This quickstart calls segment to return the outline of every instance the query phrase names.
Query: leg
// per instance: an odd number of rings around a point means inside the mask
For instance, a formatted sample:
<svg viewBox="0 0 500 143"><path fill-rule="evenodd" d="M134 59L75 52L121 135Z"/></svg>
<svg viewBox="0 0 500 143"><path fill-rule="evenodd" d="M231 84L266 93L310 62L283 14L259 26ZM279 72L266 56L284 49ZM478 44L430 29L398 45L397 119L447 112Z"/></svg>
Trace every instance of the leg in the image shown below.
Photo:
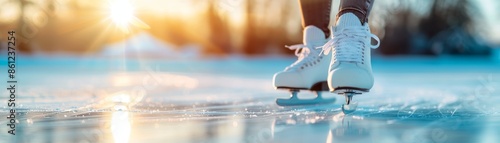
<svg viewBox="0 0 500 143"><path fill-rule="evenodd" d="M330 91L345 96L346 101L342 108L345 114L354 111L357 105L356 102L352 102L353 96L369 91L373 87L374 81L371 65L371 49L377 48L379 44L373 45L371 44L371 40L379 41L378 37L370 32L369 24L367 24L370 11L373 4L373 0L341 0L340 3L339 13L337 15L337 22L333 34L332 39L323 46L324 53L328 55L331 50L331 62L328 75L328 84Z"/></svg>
<svg viewBox="0 0 500 143"><path fill-rule="evenodd" d="M336 17L337 22L338 21L341 15L348 13L352 13L358 17L361 23L365 23L368 22L368 17L372 7L374 3L374 0L341 0L339 8L339 11Z"/></svg>
<svg viewBox="0 0 500 143"><path fill-rule="evenodd" d="M324 38L329 38L330 32L329 27L328 29L330 19L331 7L332 0L299 0L302 16L302 25L304 28L311 25L315 26L323 31L326 37Z"/></svg>
<svg viewBox="0 0 500 143"><path fill-rule="evenodd" d="M287 47L292 50L295 50L295 53L298 57L297 61L293 63L282 71L275 74L273 78L273 84L276 89L288 89L291 93L291 98L285 99L277 99L276 103L281 106L316 104L333 103L336 98L330 98L326 99L321 96L321 92L329 90L327 87L326 81L328 74L328 68L330 61L330 57L321 54L322 49L317 48L323 46L328 40L330 33L330 31L328 27L330 19L331 0L299 0L301 8L303 20L303 44L292 45ZM296 96L300 90L310 90L317 93L317 98L313 99L300 99Z"/></svg>

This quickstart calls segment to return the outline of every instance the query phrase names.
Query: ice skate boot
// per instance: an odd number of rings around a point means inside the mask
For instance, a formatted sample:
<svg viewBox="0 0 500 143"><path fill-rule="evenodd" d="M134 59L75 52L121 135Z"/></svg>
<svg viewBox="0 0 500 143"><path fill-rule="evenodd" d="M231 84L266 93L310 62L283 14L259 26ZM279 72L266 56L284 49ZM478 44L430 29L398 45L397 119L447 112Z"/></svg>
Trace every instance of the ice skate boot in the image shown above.
<svg viewBox="0 0 500 143"><path fill-rule="evenodd" d="M331 56L331 62L328 71L328 76L327 81L331 92L345 96L346 100L345 104L341 107L345 114L346 113L354 112L358 104L352 101L353 96L361 94L370 90L375 82L372 73L370 53L371 49L376 49L379 45L379 38L375 35L371 33L367 20L368 11L373 1L369 0L364 0L352 1L342 0L336 27L332 29L333 33L332 37L323 47L323 53ZM371 45L371 39L374 39L378 43L375 45Z"/></svg>
<svg viewBox="0 0 500 143"><path fill-rule="evenodd" d="M321 54L321 47L325 44L327 40L323 31L314 26L307 26L304 30L303 44L287 46L290 50L295 50L295 54L298 58L298 60L289 66L283 71L276 73L273 78L274 87L278 89L288 89L291 93L291 98L287 99L277 99L276 103L281 106L305 105L314 104L331 103L335 101L335 98L331 98L327 99L322 97L322 91L328 91L327 81L328 72L328 68L330 61L330 56L328 56ZM317 96L315 99L299 99L296 94L301 90L310 90L315 92Z"/></svg>

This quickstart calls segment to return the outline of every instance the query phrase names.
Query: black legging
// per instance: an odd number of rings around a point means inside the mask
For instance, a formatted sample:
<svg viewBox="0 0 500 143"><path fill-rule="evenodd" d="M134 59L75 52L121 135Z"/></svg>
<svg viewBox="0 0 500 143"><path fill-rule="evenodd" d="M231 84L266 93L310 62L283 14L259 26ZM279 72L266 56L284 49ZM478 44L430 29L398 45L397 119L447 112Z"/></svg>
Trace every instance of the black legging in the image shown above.
<svg viewBox="0 0 500 143"><path fill-rule="evenodd" d="M319 28L324 32L326 36L325 38L329 37L330 31L328 26L329 26L331 7L332 0L299 0L302 16L302 26L305 27L311 25L315 26Z"/></svg>
<svg viewBox="0 0 500 143"><path fill-rule="evenodd" d="M302 26L305 27L311 25L315 26L319 28L324 32L326 37L329 37L330 34L329 25L331 9L332 0L299 0L302 16ZM339 13L337 15L337 19L341 15L345 13L351 12L357 16L363 24L369 20L367 18L375 0L341 0L339 9Z"/></svg>

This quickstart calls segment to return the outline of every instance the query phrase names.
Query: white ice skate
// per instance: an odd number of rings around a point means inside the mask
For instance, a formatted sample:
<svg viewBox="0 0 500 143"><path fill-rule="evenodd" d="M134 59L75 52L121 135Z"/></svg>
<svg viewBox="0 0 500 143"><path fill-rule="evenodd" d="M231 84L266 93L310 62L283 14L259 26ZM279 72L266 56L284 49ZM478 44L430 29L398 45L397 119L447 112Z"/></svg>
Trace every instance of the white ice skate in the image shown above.
<svg viewBox="0 0 500 143"><path fill-rule="evenodd" d="M338 23L349 23L347 24L338 26L333 31L333 36L323 47L323 53L328 56L331 52L331 61L328 74L328 84L330 91L345 96L346 102L342 107L344 113L353 112L356 108L357 104L352 102L352 96L360 94L364 92L368 92L372 87L374 83L374 79L372 73L370 53L370 50L378 48L380 39L377 36L371 33L368 23L361 24L360 20L352 13L347 13L340 16ZM377 42L376 46L371 44L371 40L373 37Z"/></svg>
<svg viewBox="0 0 500 143"><path fill-rule="evenodd" d="M335 98L323 98L321 94L322 91L328 91L327 82L328 72L328 68L330 61L330 56L323 55L320 48L325 44L327 40L322 30L314 26L307 26L304 30L303 44L287 46L290 50L295 50L295 55L298 56L298 60L289 66L283 71L279 72L274 75L273 82L276 89L288 89L291 93L291 98L287 99L277 99L276 103L281 106L305 105L310 104L314 104L331 103L335 101ZM315 92L317 96L315 99L299 99L296 94L301 90L310 90Z"/></svg>

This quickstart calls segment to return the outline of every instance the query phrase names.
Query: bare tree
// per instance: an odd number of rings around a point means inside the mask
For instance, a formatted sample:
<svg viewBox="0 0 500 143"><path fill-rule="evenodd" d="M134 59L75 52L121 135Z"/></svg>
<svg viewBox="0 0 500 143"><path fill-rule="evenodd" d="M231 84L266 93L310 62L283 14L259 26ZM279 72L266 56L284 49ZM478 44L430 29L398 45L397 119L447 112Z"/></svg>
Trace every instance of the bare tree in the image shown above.
<svg viewBox="0 0 500 143"><path fill-rule="evenodd" d="M289 32L284 25L290 18L290 10L291 4L288 0L284 1L258 1L262 3L260 3L250 0L246 0L246 17L247 21L244 34L245 40L244 39L243 49L244 53L252 55L258 54L262 54L271 50L266 48L281 48L275 51L284 51L285 48L282 48L285 44L296 43L298 39L289 39L288 37ZM275 17L272 22L279 22L278 26L274 26L266 25L270 21L263 21L262 17L258 17L257 14L264 14L267 16ZM271 2L279 2L279 7L269 7L272 6ZM259 6L263 7L264 11L254 11ZM276 9L279 9L278 13L274 13Z"/></svg>
<svg viewBox="0 0 500 143"><path fill-rule="evenodd" d="M210 40L213 45L213 46L217 48L217 51L221 51L225 53L235 52L232 50L232 46L231 42L232 38L230 37L229 28L229 24L227 20L227 13L224 13L220 14L220 12L216 9L219 8L219 1L210 1L207 12L208 22L207 22L209 30L209 35L208 39ZM226 16L226 18L222 17Z"/></svg>
<svg viewBox="0 0 500 143"><path fill-rule="evenodd" d="M381 52L388 55L397 54L430 54L434 55L447 54L484 54L488 53L488 48L475 40L474 29L476 22L481 15L471 0L437 0L430 3L428 15L416 15L414 9L416 8L412 2L404 1L400 1L396 8L389 8L389 13L385 18L387 23L385 26L385 35L381 43ZM411 27L415 22L419 24L415 27Z"/></svg>

